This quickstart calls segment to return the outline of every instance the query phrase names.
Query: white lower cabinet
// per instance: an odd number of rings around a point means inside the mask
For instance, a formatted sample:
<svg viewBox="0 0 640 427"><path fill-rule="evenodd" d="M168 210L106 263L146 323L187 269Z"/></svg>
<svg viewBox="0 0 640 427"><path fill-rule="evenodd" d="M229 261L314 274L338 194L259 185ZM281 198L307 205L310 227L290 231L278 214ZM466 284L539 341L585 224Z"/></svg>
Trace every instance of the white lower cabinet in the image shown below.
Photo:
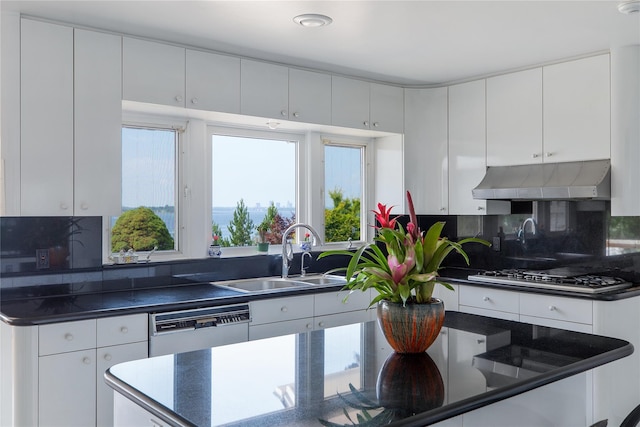
<svg viewBox="0 0 640 427"><path fill-rule="evenodd" d="M39 426L74 426L83 427L95 425L96 409L96 349L85 350L44 356L39 358L38 404Z"/></svg>
<svg viewBox="0 0 640 427"><path fill-rule="evenodd" d="M519 320L519 296L517 292L488 288L478 287L460 286L458 295L459 299L459 311L467 313L488 316L508 320Z"/></svg>
<svg viewBox="0 0 640 427"><path fill-rule="evenodd" d="M554 327L581 332L591 333L593 320L593 304L591 300L562 297L552 295L536 294L528 294L520 293L520 321L545 326Z"/></svg>
<svg viewBox="0 0 640 427"><path fill-rule="evenodd" d="M372 320L376 310L366 310L371 300L369 292L362 292L358 291L351 293L345 302L348 291L340 291L301 296L288 297L254 301L251 302L251 322L249 326L249 340L253 340L277 336L311 331Z"/></svg>
<svg viewBox="0 0 640 427"><path fill-rule="evenodd" d="M104 372L113 365L132 360L146 358L148 354L147 331L147 313L99 319L92 319L39 326L38 390L37 411L40 426L113 426L113 392L104 382Z"/></svg>
<svg viewBox="0 0 640 427"><path fill-rule="evenodd" d="M169 425L158 417L147 411L122 395L118 393L115 393L114 400L114 426L125 426L148 427L164 427Z"/></svg>

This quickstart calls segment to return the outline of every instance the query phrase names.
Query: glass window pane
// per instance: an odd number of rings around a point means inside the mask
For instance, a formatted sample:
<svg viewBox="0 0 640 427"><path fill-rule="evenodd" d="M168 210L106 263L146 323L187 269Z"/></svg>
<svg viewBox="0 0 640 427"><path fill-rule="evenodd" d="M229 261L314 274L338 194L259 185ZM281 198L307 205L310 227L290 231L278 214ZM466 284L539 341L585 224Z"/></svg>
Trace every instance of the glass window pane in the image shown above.
<svg viewBox="0 0 640 427"><path fill-rule="evenodd" d="M212 234L219 237L218 241L223 246L253 246L261 239L257 227L264 224L265 231L262 235L265 243L281 243L282 232L295 221L296 209L296 142L221 135L212 135Z"/></svg>
<svg viewBox="0 0 640 427"><path fill-rule="evenodd" d="M346 241L350 238L354 240L361 240L361 204L363 188L363 170L362 163L364 148L360 146L349 146L325 145L325 242L332 242Z"/></svg>
<svg viewBox="0 0 640 427"><path fill-rule="evenodd" d="M161 250L176 250L177 217L176 212L176 151L177 131L170 129L155 129L131 127L122 127L122 215L113 219L111 248L113 252L132 249L136 251L152 250L156 246Z"/></svg>

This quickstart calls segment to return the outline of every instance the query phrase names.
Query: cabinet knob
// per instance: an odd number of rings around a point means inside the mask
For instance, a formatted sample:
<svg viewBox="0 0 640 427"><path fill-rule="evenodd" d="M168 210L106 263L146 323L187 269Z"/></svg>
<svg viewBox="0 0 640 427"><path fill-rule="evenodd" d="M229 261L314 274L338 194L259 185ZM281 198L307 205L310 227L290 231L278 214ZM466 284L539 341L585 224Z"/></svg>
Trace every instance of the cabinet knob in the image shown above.
<svg viewBox="0 0 640 427"><path fill-rule="evenodd" d="M318 323L319 327L323 327L325 326L325 322L322 321Z"/></svg>
<svg viewBox="0 0 640 427"><path fill-rule="evenodd" d="M379 122L373 122L373 126L375 127L379 127Z"/></svg>
<svg viewBox="0 0 640 427"><path fill-rule="evenodd" d="M287 312L288 310L287 306L283 306L282 308L281 306L281 312Z"/></svg>
<svg viewBox="0 0 640 427"><path fill-rule="evenodd" d="M491 301L491 298L487 296L484 296L483 299L483 301L487 302Z"/></svg>
<svg viewBox="0 0 640 427"><path fill-rule="evenodd" d="M545 155L546 157L550 157L554 155L553 154L552 152L546 152Z"/></svg>
<svg viewBox="0 0 640 427"><path fill-rule="evenodd" d="M446 211L446 207L441 207L440 210L442 212Z"/></svg>
<svg viewBox="0 0 640 427"><path fill-rule="evenodd" d="M446 330L441 330L440 333L440 335L445 335L447 334Z"/></svg>
<svg viewBox="0 0 640 427"><path fill-rule="evenodd" d="M195 105L196 104L198 104L198 98L192 98L191 101L191 103Z"/></svg>
<svg viewBox="0 0 640 427"><path fill-rule="evenodd" d="M104 355L104 359L107 361L111 361L112 360L112 356L108 353Z"/></svg>
<svg viewBox="0 0 640 427"><path fill-rule="evenodd" d="M367 121L363 121L363 123L364 127L368 128L369 126L369 122Z"/></svg>
<svg viewBox="0 0 640 427"><path fill-rule="evenodd" d="M311 323L307 323L306 325L306 329L312 329L312 325Z"/></svg>
<svg viewBox="0 0 640 427"><path fill-rule="evenodd" d="M284 117L288 116L287 115L287 110L281 110L281 115Z"/></svg>
<svg viewBox="0 0 640 427"><path fill-rule="evenodd" d="M293 115L293 116L297 118L301 116L300 115L298 112L294 112Z"/></svg>
<svg viewBox="0 0 640 427"><path fill-rule="evenodd" d="M175 100L179 103L181 103L183 101L183 97L181 95L177 95L175 98Z"/></svg>
<svg viewBox="0 0 640 427"><path fill-rule="evenodd" d="M551 305L548 307L549 311L555 311L558 309L553 305Z"/></svg>
<svg viewBox="0 0 640 427"><path fill-rule="evenodd" d="M69 207L67 203L61 202L60 205L60 209L63 210L68 210Z"/></svg>
<svg viewBox="0 0 640 427"><path fill-rule="evenodd" d="M73 341L74 337L73 334L69 333L66 333L64 337L67 341Z"/></svg>
<svg viewBox="0 0 640 427"><path fill-rule="evenodd" d="M537 153L533 153L532 156L532 158L538 158L539 156L539 154Z"/></svg>
<svg viewBox="0 0 640 427"><path fill-rule="evenodd" d="M482 206L478 206L477 209L479 211L483 211L485 208Z"/></svg>
<svg viewBox="0 0 640 427"><path fill-rule="evenodd" d="M89 206L88 205L87 203L83 202L80 205L80 209L83 210L87 210Z"/></svg>
<svg viewBox="0 0 640 427"><path fill-rule="evenodd" d="M124 334L128 333L128 328L125 326L124 326L120 328L120 332Z"/></svg>
<svg viewBox="0 0 640 427"><path fill-rule="evenodd" d="M477 343L480 344L481 344L485 343L485 339L477 339Z"/></svg>
<svg viewBox="0 0 640 427"><path fill-rule="evenodd" d="M87 365L91 364L91 359L88 357L83 357L82 362Z"/></svg>

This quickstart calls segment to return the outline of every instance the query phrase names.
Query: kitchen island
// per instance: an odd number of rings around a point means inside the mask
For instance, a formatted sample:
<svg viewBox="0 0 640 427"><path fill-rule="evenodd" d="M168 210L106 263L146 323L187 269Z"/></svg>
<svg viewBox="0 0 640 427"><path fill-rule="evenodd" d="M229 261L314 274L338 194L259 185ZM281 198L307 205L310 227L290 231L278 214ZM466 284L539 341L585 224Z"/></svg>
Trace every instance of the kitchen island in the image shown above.
<svg viewBox="0 0 640 427"><path fill-rule="evenodd" d="M383 424L421 426L443 421L458 425L488 422L492 425L585 425L586 394L575 393L576 384L585 384L585 371L630 355L634 347L626 341L594 335L455 312L447 312L442 335L424 355L400 356L389 350L374 321L338 327L123 363L112 367L105 373L105 381L116 391L114 425L150 425L201 426L237 425L266 426L320 425L324 422L350 425L366 412Z"/></svg>

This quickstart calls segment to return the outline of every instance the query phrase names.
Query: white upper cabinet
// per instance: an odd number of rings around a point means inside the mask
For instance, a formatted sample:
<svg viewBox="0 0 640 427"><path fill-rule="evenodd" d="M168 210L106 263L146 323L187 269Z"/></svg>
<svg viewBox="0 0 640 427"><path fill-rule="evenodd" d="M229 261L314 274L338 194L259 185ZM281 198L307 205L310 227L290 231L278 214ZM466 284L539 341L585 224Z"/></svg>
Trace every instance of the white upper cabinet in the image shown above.
<svg viewBox="0 0 640 427"><path fill-rule="evenodd" d="M405 117L404 150L404 157L405 189L411 192L414 205L417 214L429 214L444 215L448 214L448 154L447 131L447 88L430 88L426 89L405 89L404 100L405 104L404 113Z"/></svg>
<svg viewBox="0 0 640 427"><path fill-rule="evenodd" d="M529 70L516 72L487 79L486 101L487 115L486 122L487 130L487 166L515 165L537 163L542 162L543 147L542 138L542 67Z"/></svg>
<svg viewBox="0 0 640 427"><path fill-rule="evenodd" d="M485 145L485 122L485 79L448 87L449 89L449 215L468 215L510 213L510 202L502 201L495 201L475 200L472 196L472 191L480 182L486 173Z"/></svg>
<svg viewBox="0 0 640 427"><path fill-rule="evenodd" d="M331 124L331 75L310 71L294 69L289 69L289 120L319 124Z"/></svg>
<svg viewBox="0 0 640 427"><path fill-rule="evenodd" d="M247 115L271 118L287 119L289 115L288 108L289 97L288 92L288 78L289 69L286 67L257 61L241 59L241 113Z"/></svg>
<svg viewBox="0 0 640 427"><path fill-rule="evenodd" d="M75 28L74 41L74 173L74 214L98 216L107 215L118 215L121 211L121 137L122 115L121 90L121 37L113 35L83 30ZM100 168L95 168L96 162L100 162Z"/></svg>
<svg viewBox="0 0 640 427"><path fill-rule="evenodd" d="M369 83L364 81L336 76L332 76L332 102L331 121L333 125L359 129L369 129L370 125L369 118L370 90Z"/></svg>
<svg viewBox="0 0 640 427"><path fill-rule="evenodd" d="M638 185L640 178L640 128L638 121L640 114L640 45L635 45L614 49L611 53L612 120L611 143L611 164L614 171L611 176L612 181L611 214L615 216L640 216L640 189Z"/></svg>
<svg viewBox="0 0 640 427"><path fill-rule="evenodd" d="M153 42L123 37L123 76L122 95L124 100L183 107L185 106L185 48Z"/></svg>
<svg viewBox="0 0 640 427"><path fill-rule="evenodd" d="M20 215L73 215L73 28L42 22L23 19L21 23L21 78L20 82L21 96L20 199Z"/></svg>
<svg viewBox="0 0 640 427"><path fill-rule="evenodd" d="M186 54L186 107L195 109L231 113L240 113L240 58L187 49Z"/></svg>
<svg viewBox="0 0 640 427"><path fill-rule="evenodd" d="M609 54L596 56L543 67L543 83L544 162L558 162L610 158L610 59Z"/></svg>
<svg viewBox="0 0 640 427"><path fill-rule="evenodd" d="M398 133L402 133L404 129L404 92L402 88L393 86L371 83L370 86L370 128L373 130Z"/></svg>

